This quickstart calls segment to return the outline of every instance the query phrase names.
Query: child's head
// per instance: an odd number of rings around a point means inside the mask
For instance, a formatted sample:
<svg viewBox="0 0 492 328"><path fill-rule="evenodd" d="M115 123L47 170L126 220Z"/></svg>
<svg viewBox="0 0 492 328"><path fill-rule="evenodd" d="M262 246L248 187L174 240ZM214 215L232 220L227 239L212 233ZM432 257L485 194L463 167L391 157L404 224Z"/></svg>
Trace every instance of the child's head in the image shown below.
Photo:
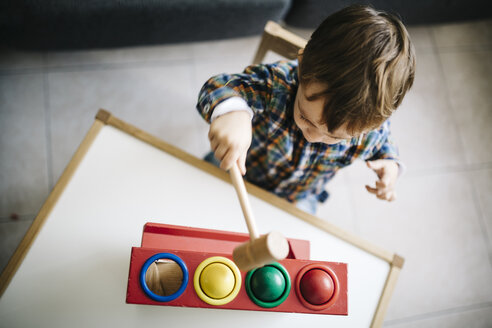
<svg viewBox="0 0 492 328"><path fill-rule="evenodd" d="M337 139L355 136L379 126L386 120L401 103L404 96L412 85L415 71L415 55L408 33L400 20L393 15L364 6L350 6L328 17L315 31L299 58L299 76L300 84L295 107L295 119L308 141L315 142L335 143ZM322 138L315 128L324 129L328 138Z"/></svg>

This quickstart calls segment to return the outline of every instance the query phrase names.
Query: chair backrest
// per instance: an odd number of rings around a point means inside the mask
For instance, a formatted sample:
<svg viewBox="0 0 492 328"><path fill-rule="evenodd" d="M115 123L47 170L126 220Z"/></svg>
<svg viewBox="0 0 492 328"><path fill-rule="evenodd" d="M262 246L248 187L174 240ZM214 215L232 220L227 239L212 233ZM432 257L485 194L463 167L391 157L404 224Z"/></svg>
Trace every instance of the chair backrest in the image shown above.
<svg viewBox="0 0 492 328"><path fill-rule="evenodd" d="M297 58L298 50L305 47L307 40L285 29L278 24L269 20L265 26L261 41L253 61L253 64L259 64L263 59L269 50L289 59L293 59Z"/></svg>

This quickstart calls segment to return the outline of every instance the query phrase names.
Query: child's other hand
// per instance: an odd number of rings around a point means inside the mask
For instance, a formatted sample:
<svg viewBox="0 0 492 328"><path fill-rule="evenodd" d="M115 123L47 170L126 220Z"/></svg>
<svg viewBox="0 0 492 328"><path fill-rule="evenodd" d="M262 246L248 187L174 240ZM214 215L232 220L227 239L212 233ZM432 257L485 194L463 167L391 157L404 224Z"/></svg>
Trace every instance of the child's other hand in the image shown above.
<svg viewBox="0 0 492 328"><path fill-rule="evenodd" d="M246 173L245 163L246 159L247 151L250 146L252 138L252 130L250 114L244 111L233 111L218 117L211 123L208 136L210 141L211 148L214 153L216 158L221 161L220 167L225 170L229 170L235 162L237 163L242 175Z"/></svg>
<svg viewBox="0 0 492 328"><path fill-rule="evenodd" d="M379 159L381 160L367 161L366 163L368 167L375 171L379 179L376 183L375 188L366 185L366 189L371 193L376 195L379 199L383 200L392 201L396 199L396 194L394 189L396 181L398 177L399 167L397 163L393 160Z"/></svg>

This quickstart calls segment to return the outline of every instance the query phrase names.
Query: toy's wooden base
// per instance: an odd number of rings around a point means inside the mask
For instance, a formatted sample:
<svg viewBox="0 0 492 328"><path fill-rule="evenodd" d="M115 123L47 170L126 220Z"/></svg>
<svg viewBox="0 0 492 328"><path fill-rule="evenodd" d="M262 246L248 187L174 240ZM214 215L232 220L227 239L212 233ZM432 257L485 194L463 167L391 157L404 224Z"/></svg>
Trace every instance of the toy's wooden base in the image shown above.
<svg viewBox="0 0 492 328"><path fill-rule="evenodd" d="M272 270L285 279L285 284L280 285L283 290L276 300L261 298L267 297L263 290L254 292L255 286L251 283L253 273L239 272L231 260L232 248L248 240L248 235L220 231L155 224L147 224L144 229L141 247L133 247L131 257L126 303L173 306L285 312L324 314L347 315L347 264L309 260L309 245L307 241L288 239L291 250L288 258L277 263ZM150 290L145 280L147 268L159 258L176 261L183 272L183 281L179 290L171 296L158 296ZM324 304L312 304L307 301L311 297L303 297L300 286L305 273L313 269L320 269L332 283L331 289L333 293ZM210 275L213 270L206 270L215 267L226 269ZM262 295L259 300L254 294ZM207 275L213 279L206 281ZM299 258L293 254L299 254Z"/></svg>

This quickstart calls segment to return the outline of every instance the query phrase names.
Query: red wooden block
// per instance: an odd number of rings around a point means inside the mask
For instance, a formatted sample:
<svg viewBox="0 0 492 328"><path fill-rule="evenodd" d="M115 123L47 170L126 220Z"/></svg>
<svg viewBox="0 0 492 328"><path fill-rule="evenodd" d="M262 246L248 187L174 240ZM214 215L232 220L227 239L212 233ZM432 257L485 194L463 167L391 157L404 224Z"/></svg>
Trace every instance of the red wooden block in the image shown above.
<svg viewBox="0 0 492 328"><path fill-rule="evenodd" d="M146 223L143 232L141 247L152 248L164 248L180 250L200 251L211 251L224 254L232 254L233 249L249 240L249 234L208 229L153 223ZM286 258L306 259L310 259L310 245L308 241L296 239L288 239L290 250L289 254Z"/></svg>
<svg viewBox="0 0 492 328"><path fill-rule="evenodd" d="M251 281L245 272L239 272L232 261L232 248L248 240L248 235L221 231L157 224L146 224L142 241L142 247L133 247L131 259L126 303L173 306L284 312L347 315L347 264L309 260L309 241L288 239L291 249L290 258L278 262L269 272L273 272L276 279L284 277L286 281L280 284L286 288L281 298L273 302L269 299L264 302L249 296L245 284ZM166 296L158 295L150 290L145 279L148 264L153 263L158 257L166 257L178 263L183 277L178 291ZM326 283L327 277L333 284L330 296L325 296L328 301L323 304L310 304L323 299L322 294L304 298L299 290L301 283L314 285ZM312 269L322 270L314 275L323 278L319 283L313 278ZM294 254L306 258L294 258ZM269 277L269 273L261 276Z"/></svg>

